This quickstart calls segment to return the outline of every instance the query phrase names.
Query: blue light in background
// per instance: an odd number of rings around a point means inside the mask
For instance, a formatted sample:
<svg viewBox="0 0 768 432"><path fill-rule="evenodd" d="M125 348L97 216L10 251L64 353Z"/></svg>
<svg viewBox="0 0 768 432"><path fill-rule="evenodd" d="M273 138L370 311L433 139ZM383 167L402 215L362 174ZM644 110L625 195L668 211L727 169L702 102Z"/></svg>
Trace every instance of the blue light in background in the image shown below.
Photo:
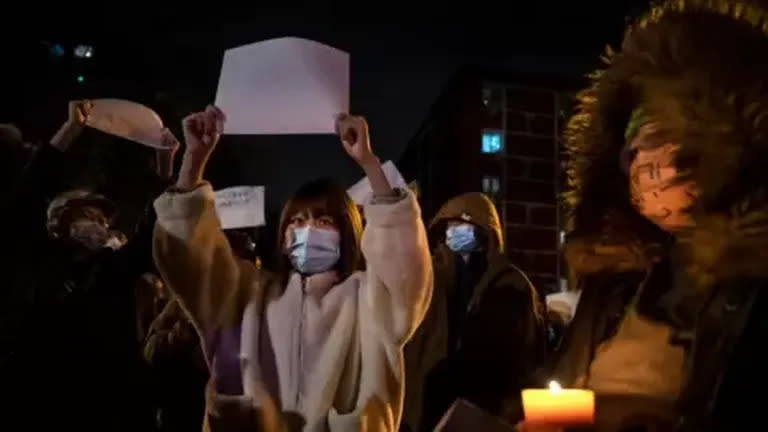
<svg viewBox="0 0 768 432"><path fill-rule="evenodd" d="M55 57L62 57L65 53L65 52L64 48L59 44L57 43L50 46L50 53Z"/></svg>
<svg viewBox="0 0 768 432"><path fill-rule="evenodd" d="M501 152L503 148L502 135L500 132L483 132L482 137L482 153L487 154L492 154Z"/></svg>

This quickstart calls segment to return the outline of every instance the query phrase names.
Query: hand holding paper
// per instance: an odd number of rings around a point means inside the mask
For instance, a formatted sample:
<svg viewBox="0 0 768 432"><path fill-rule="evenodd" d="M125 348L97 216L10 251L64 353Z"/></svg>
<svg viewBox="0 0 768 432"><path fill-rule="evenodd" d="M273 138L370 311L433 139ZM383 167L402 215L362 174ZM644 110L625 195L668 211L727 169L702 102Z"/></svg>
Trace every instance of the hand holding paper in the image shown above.
<svg viewBox="0 0 768 432"><path fill-rule="evenodd" d="M87 120L94 105L89 101L85 100L83 101L70 101L68 107L68 118L67 123L74 127L80 128L82 130L85 126Z"/></svg>
<svg viewBox="0 0 768 432"><path fill-rule="evenodd" d="M173 175L174 158L180 146L179 142L169 129L163 129L163 136L162 147L156 150L156 164L158 176L165 179L170 179Z"/></svg>
<svg viewBox="0 0 768 432"><path fill-rule="evenodd" d="M81 134L91 113L93 106L90 101L70 101L68 108L68 118L51 140L51 145L62 151L66 151L74 140Z"/></svg>
<svg viewBox="0 0 768 432"><path fill-rule="evenodd" d="M175 153L179 149L180 145L178 140L169 129L165 128L162 132L162 137L161 146L157 150L161 152L170 152Z"/></svg>

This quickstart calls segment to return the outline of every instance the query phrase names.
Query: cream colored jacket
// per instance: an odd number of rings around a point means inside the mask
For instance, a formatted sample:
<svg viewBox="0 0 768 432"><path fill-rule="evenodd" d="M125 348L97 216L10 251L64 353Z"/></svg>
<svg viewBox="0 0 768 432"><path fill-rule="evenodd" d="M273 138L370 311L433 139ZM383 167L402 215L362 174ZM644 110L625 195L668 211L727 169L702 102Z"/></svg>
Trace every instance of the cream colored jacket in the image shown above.
<svg viewBox="0 0 768 432"><path fill-rule="evenodd" d="M427 241L417 202L411 192L401 191L402 198L392 203L368 203L365 208L367 225L361 242L368 269L339 282L333 272L304 278L294 273L285 287L280 284L276 276L234 256L222 231L215 210L213 189L206 184L189 193L167 192L155 201L157 219L154 242L154 255L159 270L195 324L202 338L209 366L215 362L220 348L208 337L216 332L240 329L239 356L243 395L225 395L217 394L215 383L211 383L205 427L211 430L251 429L247 419L258 418L246 412L251 409L261 414L270 406L277 406L278 420L287 430L320 431L396 431L400 420L404 390L402 348L421 321L431 299L432 273Z"/></svg>

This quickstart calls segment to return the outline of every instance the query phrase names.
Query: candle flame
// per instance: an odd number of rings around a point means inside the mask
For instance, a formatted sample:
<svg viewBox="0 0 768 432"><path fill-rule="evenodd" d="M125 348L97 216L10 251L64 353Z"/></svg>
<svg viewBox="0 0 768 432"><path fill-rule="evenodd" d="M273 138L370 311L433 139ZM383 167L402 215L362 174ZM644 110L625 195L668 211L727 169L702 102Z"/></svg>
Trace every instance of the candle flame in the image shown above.
<svg viewBox="0 0 768 432"><path fill-rule="evenodd" d="M562 387L561 386L557 381L553 380L552 379L549 383L549 386L550 392L554 393L558 393L562 391Z"/></svg>

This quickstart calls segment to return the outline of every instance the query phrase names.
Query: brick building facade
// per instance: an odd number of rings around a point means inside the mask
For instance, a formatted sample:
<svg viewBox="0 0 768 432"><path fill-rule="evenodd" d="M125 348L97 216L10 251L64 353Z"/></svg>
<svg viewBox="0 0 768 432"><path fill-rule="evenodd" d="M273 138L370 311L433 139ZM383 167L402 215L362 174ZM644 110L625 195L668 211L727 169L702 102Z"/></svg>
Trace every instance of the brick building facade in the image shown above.
<svg viewBox="0 0 768 432"><path fill-rule="evenodd" d="M527 272L542 294L556 290L563 273L559 251L562 226L558 197L561 186L559 139L562 126L570 106L569 86L538 82L491 79L487 74L463 71L446 87L420 131L411 142L399 165L406 177L418 180L422 195L421 199L425 217L428 221L447 199L464 192L482 191L492 197L501 215L507 240L507 253L513 262Z"/></svg>

